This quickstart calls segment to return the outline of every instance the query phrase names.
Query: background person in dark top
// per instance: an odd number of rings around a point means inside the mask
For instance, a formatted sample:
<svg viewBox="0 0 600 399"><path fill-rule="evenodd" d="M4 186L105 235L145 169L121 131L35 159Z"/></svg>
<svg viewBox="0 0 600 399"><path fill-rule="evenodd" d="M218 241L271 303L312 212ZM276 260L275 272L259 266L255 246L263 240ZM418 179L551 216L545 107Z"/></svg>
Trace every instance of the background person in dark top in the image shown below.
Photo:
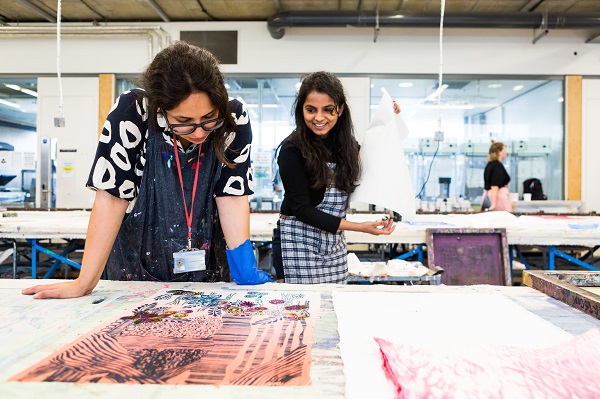
<svg viewBox="0 0 600 399"><path fill-rule="evenodd" d="M510 177L503 165L502 162L507 156L507 151L505 145L500 142L493 142L489 149L488 162L484 171L484 192L482 198L482 211L512 211L512 203L510 199L510 195L508 186L510 182Z"/></svg>
<svg viewBox="0 0 600 399"><path fill-rule="evenodd" d="M258 269L249 236L250 161L249 157L252 134L247 111L239 101L229 99L217 61L207 50L179 41L159 52L141 76L141 88L125 92L118 99L105 122L87 185L97 191L90 218L81 270L78 279L57 284L41 285L23 290L23 294L35 294L34 298L66 298L87 295L94 289L102 275L111 280L179 281L229 281L230 275L237 284L257 284L272 281L266 273ZM176 257L193 255L195 261L180 268Z"/></svg>
<svg viewBox="0 0 600 399"><path fill-rule="evenodd" d="M274 244L274 262L280 279L282 268L286 283L335 283L344 282L348 279L347 248L344 230L358 231L378 235L391 233L395 227L392 219L358 223L345 220L349 192L353 192L360 174L359 146L354 137L352 120L342 85L335 75L325 72L315 72L304 77L295 104L296 129L283 142L278 159L279 169L285 192L278 224L281 236L281 265L277 265L279 248Z"/></svg>

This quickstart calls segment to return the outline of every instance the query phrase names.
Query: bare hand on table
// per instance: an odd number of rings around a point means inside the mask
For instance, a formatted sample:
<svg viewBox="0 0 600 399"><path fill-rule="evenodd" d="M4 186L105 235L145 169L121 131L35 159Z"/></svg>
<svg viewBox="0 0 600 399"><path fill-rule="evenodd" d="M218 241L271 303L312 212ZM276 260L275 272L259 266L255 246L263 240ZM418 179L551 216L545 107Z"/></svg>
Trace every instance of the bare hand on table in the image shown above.
<svg viewBox="0 0 600 399"><path fill-rule="evenodd" d="M33 299L45 299L54 298L58 299L67 298L75 298L90 294L94 287L89 287L83 283L80 279L75 279L75 280L52 284L46 284L33 286L22 290L22 294L27 295L34 295Z"/></svg>

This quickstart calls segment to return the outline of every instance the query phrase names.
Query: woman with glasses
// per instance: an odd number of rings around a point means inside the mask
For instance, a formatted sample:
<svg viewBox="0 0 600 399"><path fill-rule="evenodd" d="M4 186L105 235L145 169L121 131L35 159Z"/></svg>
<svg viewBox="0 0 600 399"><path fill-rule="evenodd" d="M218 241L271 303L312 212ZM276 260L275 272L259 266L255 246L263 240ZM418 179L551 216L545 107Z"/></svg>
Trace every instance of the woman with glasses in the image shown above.
<svg viewBox="0 0 600 399"><path fill-rule="evenodd" d="M103 127L87 186L97 191L90 219L80 274L76 280L64 283L31 287L22 292L40 298L61 298L82 296L91 292L101 277L113 280L184 281L229 281L230 276L237 284L259 284L272 280L265 272L258 270L249 236L249 204L247 196L252 193L252 178L249 159L252 134L247 111L239 101L229 99L217 61L208 51L183 42L177 42L159 52L141 76L141 87L122 94L113 107Z"/></svg>
<svg viewBox="0 0 600 399"><path fill-rule="evenodd" d="M314 284L319 283L343 283L348 279L347 248L344 230L358 231L376 235L389 234L394 231L393 219L358 223L345 220L348 196L356 188L360 173L359 146L355 139L353 125L342 84L336 76L327 72L315 72L304 77L295 102L295 113L296 129L283 141L278 159L279 170L285 192L281 207L281 214L273 240L273 257L278 279L284 278L286 283ZM400 112L399 107L395 104L395 112Z"/></svg>

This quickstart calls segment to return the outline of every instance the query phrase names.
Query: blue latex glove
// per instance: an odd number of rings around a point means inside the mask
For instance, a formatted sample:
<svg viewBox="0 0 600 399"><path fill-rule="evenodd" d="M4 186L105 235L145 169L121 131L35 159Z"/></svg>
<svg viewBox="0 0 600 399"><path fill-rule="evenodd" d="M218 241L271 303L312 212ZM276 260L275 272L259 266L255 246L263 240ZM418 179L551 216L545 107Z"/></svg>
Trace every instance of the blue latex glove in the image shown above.
<svg viewBox="0 0 600 399"><path fill-rule="evenodd" d="M226 248L226 254L229 265L231 275L235 283L241 285L255 285L273 281L267 273L258 269L252 246L250 240L246 240L243 244L232 250Z"/></svg>

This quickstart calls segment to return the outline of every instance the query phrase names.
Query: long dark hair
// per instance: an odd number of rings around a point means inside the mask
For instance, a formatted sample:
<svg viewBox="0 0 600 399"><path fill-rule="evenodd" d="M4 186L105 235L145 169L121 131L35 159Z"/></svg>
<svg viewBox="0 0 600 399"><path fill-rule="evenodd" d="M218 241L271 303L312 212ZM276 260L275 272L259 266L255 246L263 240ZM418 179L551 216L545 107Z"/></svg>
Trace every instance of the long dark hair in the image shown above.
<svg viewBox="0 0 600 399"><path fill-rule="evenodd" d="M150 121L156 121L156 116L159 109L166 111L176 108L183 101L193 93L205 93L218 111L219 117L225 118L224 126L209 135L213 139L215 151L219 160L229 166L233 166L224 155L226 138L230 132L235 131L236 124L231 113L223 76L219 68L219 64L214 55L207 50L182 41L176 41L168 47L159 52L141 75L139 81L141 87L145 90L148 100L148 109Z"/></svg>
<svg viewBox="0 0 600 399"><path fill-rule="evenodd" d="M296 128L286 140L290 140L297 144L306 163L307 171L310 177L310 182L313 189L325 188L332 179L336 188L350 193L355 190L361 170L358 145L354 137L354 130L349 107L347 103L343 87L340 81L334 74L321 71L304 76L303 80L294 104ZM332 135L334 145L331 153L323 144L321 138L312 132L305 122L303 108L307 97L312 91L328 95L333 99L338 114L344 108L335 125L327 135ZM327 164L330 159L336 164L333 180Z"/></svg>

